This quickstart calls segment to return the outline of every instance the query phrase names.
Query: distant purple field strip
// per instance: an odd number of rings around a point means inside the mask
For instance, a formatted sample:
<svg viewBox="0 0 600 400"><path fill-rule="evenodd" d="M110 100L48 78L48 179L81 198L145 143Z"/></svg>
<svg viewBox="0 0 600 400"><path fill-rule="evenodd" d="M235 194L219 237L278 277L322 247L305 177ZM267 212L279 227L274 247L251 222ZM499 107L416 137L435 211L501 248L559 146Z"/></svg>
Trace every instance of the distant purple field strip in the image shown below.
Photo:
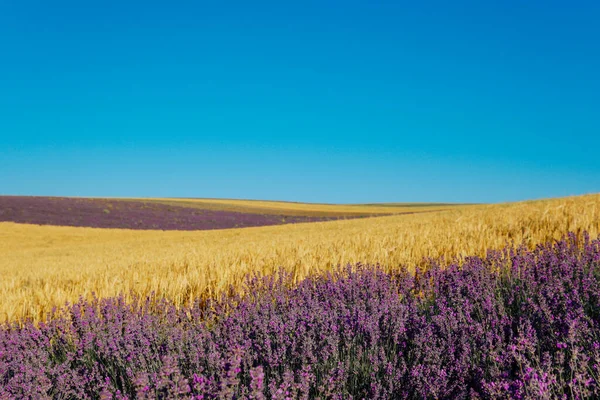
<svg viewBox="0 0 600 400"><path fill-rule="evenodd" d="M318 217L275 215L256 214L226 211L204 210L197 208L167 205L151 202L105 199L11 196L0 196L0 222L8 222L64 226L106 228L176 230L206 230L242 227L253 227L289 223L312 222L340 219L338 217Z"/></svg>

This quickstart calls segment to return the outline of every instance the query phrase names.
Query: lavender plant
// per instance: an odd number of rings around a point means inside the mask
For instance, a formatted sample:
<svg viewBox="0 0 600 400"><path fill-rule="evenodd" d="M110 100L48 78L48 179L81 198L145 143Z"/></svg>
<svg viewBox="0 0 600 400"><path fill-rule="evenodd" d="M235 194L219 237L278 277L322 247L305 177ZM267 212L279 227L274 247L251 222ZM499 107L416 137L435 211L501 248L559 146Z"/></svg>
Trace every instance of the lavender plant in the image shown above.
<svg viewBox="0 0 600 400"><path fill-rule="evenodd" d="M0 331L0 398L61 399L239 399L464 398L579 399L600 397L600 241L572 235L559 242L538 247L532 251L513 247L445 266L435 262L424 272L387 274L378 268L359 265L292 285L292 277L285 274L249 280L247 294L179 309L164 300L140 299L127 303L122 298L83 300L56 314L46 324L5 325Z"/></svg>

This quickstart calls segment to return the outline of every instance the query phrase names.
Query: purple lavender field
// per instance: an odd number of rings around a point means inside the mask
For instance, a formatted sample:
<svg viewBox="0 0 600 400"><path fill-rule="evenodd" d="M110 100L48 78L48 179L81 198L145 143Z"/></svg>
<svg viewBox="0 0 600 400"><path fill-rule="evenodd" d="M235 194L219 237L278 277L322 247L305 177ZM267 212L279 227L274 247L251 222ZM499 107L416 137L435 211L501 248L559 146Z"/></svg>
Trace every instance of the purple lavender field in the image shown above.
<svg viewBox="0 0 600 400"><path fill-rule="evenodd" d="M76 303L41 326L8 324L0 328L0 399L24 398L39 399L282 399L299 398L438 399L461 398L573 399L600 398L600 241L573 236L529 251L518 247L489 253L486 259L474 257L444 268L434 261L426 272L387 274L375 267L357 266L292 285L291 277L285 275L249 280L247 295L178 310L167 302L140 298L132 304L118 298Z"/></svg>
<svg viewBox="0 0 600 400"><path fill-rule="evenodd" d="M0 196L0 222L10 222L46 225L105 228L176 230L205 230L263 226L290 223L324 221L337 219L341 216L302 216L274 215L212 210L140 201L103 199L18 196Z"/></svg>

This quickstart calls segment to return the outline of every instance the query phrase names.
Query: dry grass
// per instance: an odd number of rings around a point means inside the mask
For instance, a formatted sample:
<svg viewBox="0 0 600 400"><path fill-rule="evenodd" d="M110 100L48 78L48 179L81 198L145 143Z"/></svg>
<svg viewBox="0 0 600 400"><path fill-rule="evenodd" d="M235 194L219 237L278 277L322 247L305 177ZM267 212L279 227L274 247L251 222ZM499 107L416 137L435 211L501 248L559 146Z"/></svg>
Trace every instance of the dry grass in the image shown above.
<svg viewBox="0 0 600 400"><path fill-rule="evenodd" d="M271 273L280 266L292 271L297 278L341 264L360 262L378 263L390 269L418 264L425 257L452 257L484 253L487 248L499 248L511 240L532 245L558 238L567 232L587 230L594 236L600 234L600 194L567 198L509 204L460 207L438 212L327 222L214 231L182 232L141 231L23 225L0 222L0 320L13 320L29 316L39 321L54 306L94 293L100 296L110 296L129 291L140 294L156 293L170 298L181 304L200 296L211 296L232 284L239 286L245 274L252 272Z"/></svg>

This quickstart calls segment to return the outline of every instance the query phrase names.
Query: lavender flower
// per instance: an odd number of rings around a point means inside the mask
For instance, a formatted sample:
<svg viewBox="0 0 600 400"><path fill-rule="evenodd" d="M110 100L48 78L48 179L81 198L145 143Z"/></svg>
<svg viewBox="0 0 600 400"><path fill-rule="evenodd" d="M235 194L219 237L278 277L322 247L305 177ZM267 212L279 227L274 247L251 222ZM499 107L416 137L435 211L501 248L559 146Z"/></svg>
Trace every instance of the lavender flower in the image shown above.
<svg viewBox="0 0 600 400"><path fill-rule="evenodd" d="M561 241L531 250L510 247L502 251L489 252L487 258L469 258L463 263L442 267L434 263L424 272L387 274L378 268L359 265L292 284L293 278L282 271L278 276L249 279L247 295L201 303L181 310L164 300L138 298L129 304L121 298L81 301L56 314L45 324L4 325L0 330L0 399L24 398L39 399L172 399L231 399L468 398L577 399L600 398L600 241L572 235Z"/></svg>

